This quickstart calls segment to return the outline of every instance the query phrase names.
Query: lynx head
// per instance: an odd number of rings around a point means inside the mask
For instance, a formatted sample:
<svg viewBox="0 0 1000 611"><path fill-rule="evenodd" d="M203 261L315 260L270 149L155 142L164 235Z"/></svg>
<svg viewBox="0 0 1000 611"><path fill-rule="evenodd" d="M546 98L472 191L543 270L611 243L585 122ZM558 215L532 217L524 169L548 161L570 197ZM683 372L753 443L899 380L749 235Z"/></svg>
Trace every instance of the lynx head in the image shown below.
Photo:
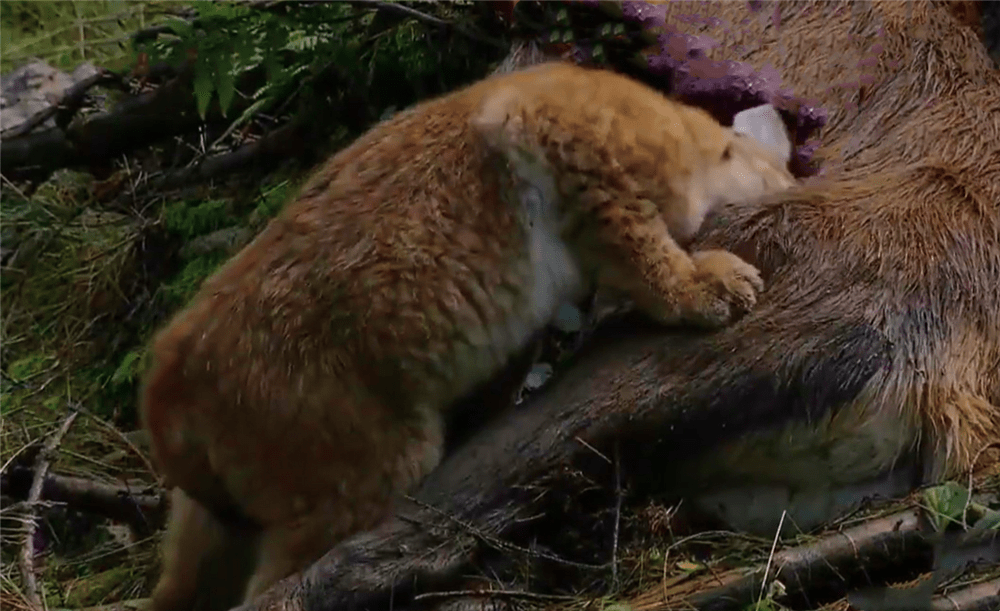
<svg viewBox="0 0 1000 611"><path fill-rule="evenodd" d="M740 112L734 118L733 126L727 135L731 139L722 151L718 164L710 168L706 187L712 192L719 203L752 199L770 193L784 190L796 183L787 166L792 152L792 144L784 124L776 110L770 105L763 105Z"/></svg>

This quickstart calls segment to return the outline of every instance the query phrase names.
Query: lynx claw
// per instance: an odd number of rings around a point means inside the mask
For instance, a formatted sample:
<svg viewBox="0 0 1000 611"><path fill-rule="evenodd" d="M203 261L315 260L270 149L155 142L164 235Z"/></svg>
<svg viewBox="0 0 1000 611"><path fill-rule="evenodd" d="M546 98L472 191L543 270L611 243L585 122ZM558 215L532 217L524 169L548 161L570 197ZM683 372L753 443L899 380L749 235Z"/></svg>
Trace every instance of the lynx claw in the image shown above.
<svg viewBox="0 0 1000 611"><path fill-rule="evenodd" d="M706 295L697 308L697 317L702 323L712 327L724 326L750 311L755 306L758 292L763 290L764 284L759 272L756 268L730 252L721 250L711 250L692 253L692 259L695 263L697 280L705 289Z"/></svg>

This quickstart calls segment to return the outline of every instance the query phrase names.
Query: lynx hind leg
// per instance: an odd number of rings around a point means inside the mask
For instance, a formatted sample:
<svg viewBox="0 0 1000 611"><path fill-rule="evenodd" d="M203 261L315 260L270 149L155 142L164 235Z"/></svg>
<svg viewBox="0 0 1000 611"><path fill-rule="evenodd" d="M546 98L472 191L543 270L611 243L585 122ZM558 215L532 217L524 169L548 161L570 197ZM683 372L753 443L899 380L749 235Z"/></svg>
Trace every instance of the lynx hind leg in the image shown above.
<svg viewBox="0 0 1000 611"><path fill-rule="evenodd" d="M216 519L209 511L179 488L173 488L168 523L163 545L163 565L160 578L151 597L150 611L221 611L231 608L240 602L243 590L253 568L256 556L257 533L241 528L227 526Z"/></svg>
<svg viewBox="0 0 1000 611"><path fill-rule="evenodd" d="M315 499L308 509L286 520L265 525L259 541L255 568L247 583L243 599L245 605L267 590L278 581L305 569L346 537L373 528L390 513L397 499L410 492L441 462L444 444L444 421L440 411L428 406L416 405L410 419L399 419L382 432L381 443L375 444L375 452L349 465L349 473L343 474L343 464L337 470L345 477L336 479L346 483L347 494L337 493Z"/></svg>
<svg viewBox="0 0 1000 611"><path fill-rule="evenodd" d="M715 328L728 324L755 305L757 292L764 288L757 269L731 253L723 251L707 251L690 255L679 246L670 234L665 221L654 203L644 200L628 201L609 195L610 191L591 189L585 196L592 199L587 207L596 211L601 241L616 255L617 261L601 270L598 283L610 288L625 291L641 310L663 324L687 323L709 328Z"/></svg>
<svg viewBox="0 0 1000 611"><path fill-rule="evenodd" d="M273 525L265 529L261 537L256 568L247 583L243 597L243 604L248 603L261 594L278 581L307 567L335 545L337 537L333 536L333 528L328 511L318 511L308 516L285 524Z"/></svg>

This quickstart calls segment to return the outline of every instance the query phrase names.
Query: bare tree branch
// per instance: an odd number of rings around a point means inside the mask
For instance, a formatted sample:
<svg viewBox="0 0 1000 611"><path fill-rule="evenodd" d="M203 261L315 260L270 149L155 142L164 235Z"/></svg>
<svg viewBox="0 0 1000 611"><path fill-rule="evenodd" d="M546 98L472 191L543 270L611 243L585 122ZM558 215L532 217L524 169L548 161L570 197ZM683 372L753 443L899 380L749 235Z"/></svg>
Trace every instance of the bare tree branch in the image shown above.
<svg viewBox="0 0 1000 611"><path fill-rule="evenodd" d="M40 610L45 609L38 590L34 567L34 558L35 554L34 541L37 524L34 508L40 499L44 480L49 468L51 456L76 418L78 413L72 412L46 442L36 460L34 476L27 497L24 537L19 560L19 567L21 574L25 597L31 605Z"/></svg>
<svg viewBox="0 0 1000 611"><path fill-rule="evenodd" d="M444 20L400 3L392 2L386 2L382 0L354 0L354 5L372 7L382 11L391 12L410 17L426 23L440 27L453 29L463 35L472 40L506 50L508 45L501 40L486 35L457 23Z"/></svg>
<svg viewBox="0 0 1000 611"><path fill-rule="evenodd" d="M130 525L139 535L151 533L163 525L167 503L166 496L158 489L131 489L127 487L106 484L85 478L53 474L48 474L41 480L39 500L61 502L78 511L93 513ZM16 499L27 499L32 474L30 469L23 467L14 467L0 479L5 497Z"/></svg>

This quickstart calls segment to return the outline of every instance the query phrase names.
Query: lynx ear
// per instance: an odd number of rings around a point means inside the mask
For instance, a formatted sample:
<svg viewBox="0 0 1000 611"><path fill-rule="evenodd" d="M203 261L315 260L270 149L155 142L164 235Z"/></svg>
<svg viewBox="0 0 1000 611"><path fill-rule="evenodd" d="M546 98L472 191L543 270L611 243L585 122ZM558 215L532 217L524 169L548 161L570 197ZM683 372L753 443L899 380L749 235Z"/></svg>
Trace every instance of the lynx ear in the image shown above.
<svg viewBox="0 0 1000 611"><path fill-rule="evenodd" d="M515 124L518 91L511 87L504 87L484 96L482 103L470 121L472 128L481 135L489 146L502 150L507 148L513 139L512 130L517 130L520 126Z"/></svg>
<svg viewBox="0 0 1000 611"><path fill-rule="evenodd" d="M776 109L770 103L739 112L734 116L733 127L734 132L751 137L776 155L786 163L790 160L792 149L792 144L785 125Z"/></svg>

